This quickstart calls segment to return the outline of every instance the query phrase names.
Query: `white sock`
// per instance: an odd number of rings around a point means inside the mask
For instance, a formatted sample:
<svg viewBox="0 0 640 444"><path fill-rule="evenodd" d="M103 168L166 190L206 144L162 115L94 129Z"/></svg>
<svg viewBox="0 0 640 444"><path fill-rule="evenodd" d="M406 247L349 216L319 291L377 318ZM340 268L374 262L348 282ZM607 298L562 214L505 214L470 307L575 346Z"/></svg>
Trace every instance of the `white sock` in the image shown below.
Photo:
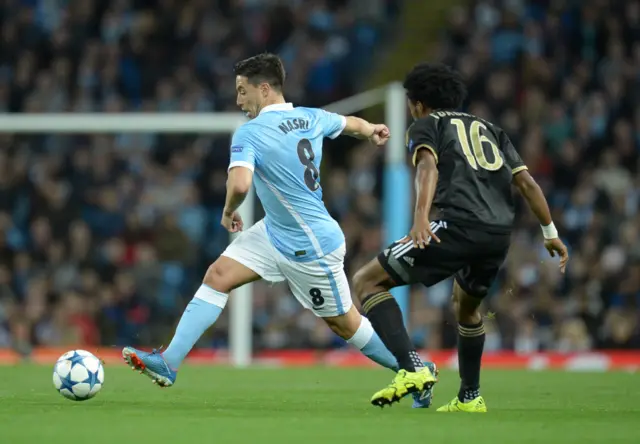
<svg viewBox="0 0 640 444"><path fill-rule="evenodd" d="M385 346L382 341L374 330L371 323L366 317L362 316L360 325L355 333L347 342L356 347L367 357L378 364L390 369L397 371L398 367L397 360L389 350Z"/></svg>

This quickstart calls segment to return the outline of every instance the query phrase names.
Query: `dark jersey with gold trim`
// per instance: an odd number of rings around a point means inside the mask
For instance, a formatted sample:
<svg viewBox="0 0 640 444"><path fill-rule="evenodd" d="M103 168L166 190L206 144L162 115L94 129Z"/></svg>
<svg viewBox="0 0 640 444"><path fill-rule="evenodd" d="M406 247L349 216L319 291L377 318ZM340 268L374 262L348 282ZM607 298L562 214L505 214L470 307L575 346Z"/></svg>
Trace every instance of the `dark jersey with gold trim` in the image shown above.
<svg viewBox="0 0 640 444"><path fill-rule="evenodd" d="M429 149L435 157L439 174L433 206L438 210L437 218L467 226L483 227L489 231L503 232L511 230L514 219L514 205L511 184L513 175L527 169L505 132L491 123L473 115L450 111L437 111L424 118L415 121L407 131L406 141L414 166L419 149Z"/></svg>

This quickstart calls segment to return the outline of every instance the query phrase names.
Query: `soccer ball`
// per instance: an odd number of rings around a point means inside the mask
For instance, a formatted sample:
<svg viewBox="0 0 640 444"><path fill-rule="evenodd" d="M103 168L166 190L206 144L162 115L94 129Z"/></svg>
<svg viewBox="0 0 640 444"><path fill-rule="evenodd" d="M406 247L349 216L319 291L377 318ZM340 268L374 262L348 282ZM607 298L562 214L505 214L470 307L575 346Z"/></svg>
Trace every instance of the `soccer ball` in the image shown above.
<svg viewBox="0 0 640 444"><path fill-rule="evenodd" d="M84 401L93 398L101 389L104 382L104 369L101 361L93 354L84 350L72 350L62 355L55 364L53 372L53 382L56 389L61 395L68 399L76 401Z"/></svg>

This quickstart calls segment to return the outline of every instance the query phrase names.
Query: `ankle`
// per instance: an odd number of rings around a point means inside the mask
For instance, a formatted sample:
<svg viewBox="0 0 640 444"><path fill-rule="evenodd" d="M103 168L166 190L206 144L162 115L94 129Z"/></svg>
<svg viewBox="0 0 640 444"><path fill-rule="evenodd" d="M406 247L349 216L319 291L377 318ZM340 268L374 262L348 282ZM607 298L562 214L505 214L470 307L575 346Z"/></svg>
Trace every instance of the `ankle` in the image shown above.
<svg viewBox="0 0 640 444"><path fill-rule="evenodd" d="M396 357L398 364L399 369L403 369L412 372L416 372L420 370L424 367L423 361L417 351L413 350Z"/></svg>
<svg viewBox="0 0 640 444"><path fill-rule="evenodd" d="M476 386L477 387L461 387L459 391L458 396L459 401L464 403L472 401L480 396L480 388Z"/></svg>

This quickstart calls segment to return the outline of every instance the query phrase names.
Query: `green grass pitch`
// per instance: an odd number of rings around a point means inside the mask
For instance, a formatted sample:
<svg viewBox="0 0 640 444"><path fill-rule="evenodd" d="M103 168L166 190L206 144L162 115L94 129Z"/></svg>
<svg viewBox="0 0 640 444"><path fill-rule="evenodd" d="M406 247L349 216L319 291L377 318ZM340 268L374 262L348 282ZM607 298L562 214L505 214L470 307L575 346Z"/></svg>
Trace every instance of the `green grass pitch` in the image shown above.
<svg viewBox="0 0 640 444"><path fill-rule="evenodd" d="M430 410L412 410L410 397L391 408L379 409L368 404L372 393L390 381L392 373L374 369L339 369L331 368L273 369L257 368L240 370L218 367L183 367L176 387L161 389L142 376L118 365L106 365L106 385L97 397L85 402L72 402L58 395L53 388L50 367L24 365L13 367L0 367L0 444L66 444L78 442L93 444L130 442L138 444L183 443L247 444L386 443L507 444L548 443L640 443L640 390L637 373L591 373L488 371L483 372L483 392L490 412L486 414L443 414ZM435 407L454 397L457 387L457 373L444 371L436 388Z"/></svg>

